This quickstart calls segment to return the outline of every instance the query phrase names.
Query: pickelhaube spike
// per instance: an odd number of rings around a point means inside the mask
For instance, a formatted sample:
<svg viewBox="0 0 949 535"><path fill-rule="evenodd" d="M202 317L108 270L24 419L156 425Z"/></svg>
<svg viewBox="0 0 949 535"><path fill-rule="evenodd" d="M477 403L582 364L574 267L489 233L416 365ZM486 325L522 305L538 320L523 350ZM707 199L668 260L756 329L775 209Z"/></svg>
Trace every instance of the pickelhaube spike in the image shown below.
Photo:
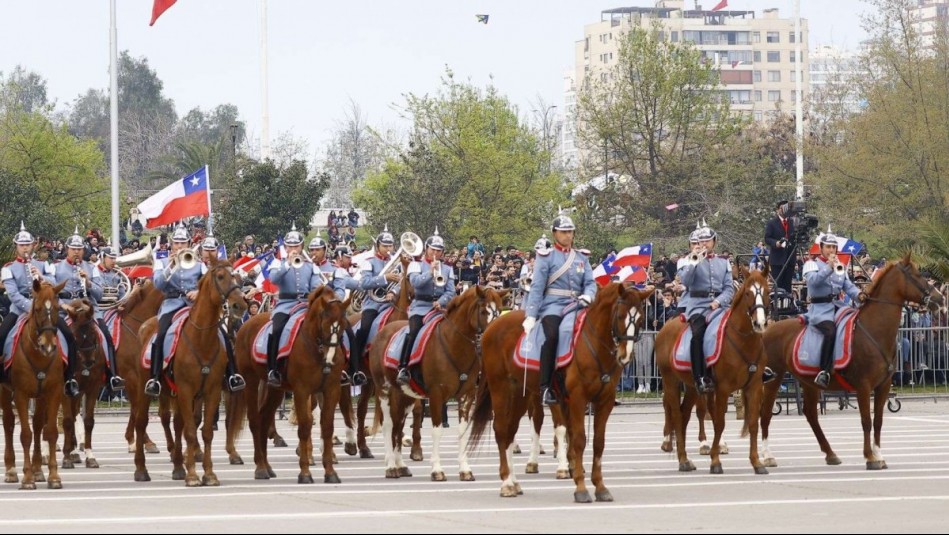
<svg viewBox="0 0 949 535"><path fill-rule="evenodd" d="M703 216L702 221L702 227L708 227L708 225L705 218Z"/></svg>
<svg viewBox="0 0 949 535"><path fill-rule="evenodd" d="M21 226L20 231L26 231L25 226L23 220L21 220Z"/></svg>
<svg viewBox="0 0 949 535"><path fill-rule="evenodd" d="M387 223L384 226L383 232L387 232L386 233L390 232L388 228Z"/></svg>
<svg viewBox="0 0 949 535"><path fill-rule="evenodd" d="M829 223L827 229L826 233L829 234L833 234L831 229L831 225Z"/></svg>
<svg viewBox="0 0 949 535"><path fill-rule="evenodd" d="M695 229L697 230L701 229L701 225L700 221L697 220Z"/></svg>
<svg viewBox="0 0 949 535"><path fill-rule="evenodd" d="M291 231L297 231L297 229L295 223L296 222L292 223Z"/></svg>
<svg viewBox="0 0 949 535"><path fill-rule="evenodd" d="M439 236L438 227L436 226L434 231L433 236Z"/></svg>
<svg viewBox="0 0 949 535"><path fill-rule="evenodd" d="M79 235L78 224L77 224L74 229L74 235Z"/></svg>

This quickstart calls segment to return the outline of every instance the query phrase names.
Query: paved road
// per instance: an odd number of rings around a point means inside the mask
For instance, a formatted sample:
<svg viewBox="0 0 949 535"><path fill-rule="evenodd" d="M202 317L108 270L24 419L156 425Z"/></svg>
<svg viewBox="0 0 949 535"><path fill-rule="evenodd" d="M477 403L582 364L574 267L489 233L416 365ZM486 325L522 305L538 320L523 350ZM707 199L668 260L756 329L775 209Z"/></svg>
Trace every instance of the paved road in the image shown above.
<svg viewBox="0 0 949 535"><path fill-rule="evenodd" d="M771 447L781 465L766 476L754 476L747 460L747 441L738 439L739 427L729 414L727 437L733 452L724 458L725 475L709 475L707 457L691 456L700 469L690 474L679 474L674 456L659 451L661 415L627 406L618 407L610 421L604 471L615 503L573 504L573 482L554 480L555 461L548 455L542 459L540 475L519 475L525 495L514 499L500 499L493 437L472 462L477 482L430 482L428 461L410 464L416 477L384 480L380 439L371 445L379 458L367 461L341 455L338 470L343 484L296 485L295 430L280 421L282 435L292 439L290 448L272 450L271 459L279 478L264 482L252 480L252 466L228 466L221 442L215 442L215 469L222 482L222 487L189 489L171 478L165 454L149 456L151 483L136 483L132 481L133 464L120 435L125 422L113 415L98 418L95 449L101 468L63 471L63 490L18 491L16 485L0 486L1 532L36 532L59 531L101 533L109 531L160 532L385 532L598 532L947 532L944 510L949 504L949 414L944 403L906 401L898 414L887 413L883 444L889 471L866 472L862 456L862 437L856 411L832 409L823 419L828 437L845 464L826 467L803 417L781 415L774 422ZM446 474L455 472L457 443L453 433L446 433L443 442ZM245 459L253 457L247 435L240 445ZM551 432L545 428L544 443L550 448ZM516 456L520 473L527 455ZM526 445L528 438L523 424L520 442ZM321 468L313 476L322 482ZM426 429L424 446L430 451Z"/></svg>

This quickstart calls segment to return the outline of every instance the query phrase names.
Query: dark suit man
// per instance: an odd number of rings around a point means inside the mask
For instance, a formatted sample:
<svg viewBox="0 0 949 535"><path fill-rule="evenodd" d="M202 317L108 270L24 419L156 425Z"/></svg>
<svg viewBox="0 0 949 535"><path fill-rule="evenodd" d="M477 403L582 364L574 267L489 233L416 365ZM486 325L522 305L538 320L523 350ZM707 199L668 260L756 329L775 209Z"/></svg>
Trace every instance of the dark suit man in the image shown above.
<svg viewBox="0 0 949 535"><path fill-rule="evenodd" d="M765 241L770 250L769 260L770 270L775 278L776 285L790 294L793 275L796 262L796 253L792 239L795 231L794 222L787 217L788 205L787 201L780 201L776 208L776 216L767 223L765 234Z"/></svg>

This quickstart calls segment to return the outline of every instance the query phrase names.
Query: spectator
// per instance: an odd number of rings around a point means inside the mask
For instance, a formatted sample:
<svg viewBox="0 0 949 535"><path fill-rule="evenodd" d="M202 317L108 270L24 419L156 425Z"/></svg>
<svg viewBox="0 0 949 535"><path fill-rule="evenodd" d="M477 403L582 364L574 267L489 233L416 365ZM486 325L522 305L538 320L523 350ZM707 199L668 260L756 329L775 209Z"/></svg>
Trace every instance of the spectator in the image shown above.
<svg viewBox="0 0 949 535"><path fill-rule="evenodd" d="M353 228L358 228L359 215L353 206L348 214L348 218L349 226Z"/></svg>
<svg viewBox="0 0 949 535"><path fill-rule="evenodd" d="M467 246L467 257L473 261L476 253L480 253L482 257L485 255L485 250L484 245L480 243L479 239L476 235L472 235L469 242Z"/></svg>
<svg viewBox="0 0 949 535"><path fill-rule="evenodd" d="M327 218L327 228L331 227L336 226L337 220L336 214L335 210L331 210Z"/></svg>

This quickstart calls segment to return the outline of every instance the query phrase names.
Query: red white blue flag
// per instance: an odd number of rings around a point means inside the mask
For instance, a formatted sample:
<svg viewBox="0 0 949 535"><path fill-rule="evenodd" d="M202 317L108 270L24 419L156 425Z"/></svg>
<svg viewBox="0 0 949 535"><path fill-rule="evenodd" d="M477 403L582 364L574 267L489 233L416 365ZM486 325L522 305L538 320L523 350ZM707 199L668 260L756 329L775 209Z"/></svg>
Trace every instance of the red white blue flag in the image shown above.
<svg viewBox="0 0 949 535"><path fill-rule="evenodd" d="M197 171L171 184L138 205L138 209L147 220L146 227L153 228L174 223L187 217L209 215L208 167L206 166Z"/></svg>
<svg viewBox="0 0 949 535"><path fill-rule="evenodd" d="M625 248L618 253L612 265L618 267L632 266L644 268L648 268L651 264L652 248L652 244L650 243Z"/></svg>

